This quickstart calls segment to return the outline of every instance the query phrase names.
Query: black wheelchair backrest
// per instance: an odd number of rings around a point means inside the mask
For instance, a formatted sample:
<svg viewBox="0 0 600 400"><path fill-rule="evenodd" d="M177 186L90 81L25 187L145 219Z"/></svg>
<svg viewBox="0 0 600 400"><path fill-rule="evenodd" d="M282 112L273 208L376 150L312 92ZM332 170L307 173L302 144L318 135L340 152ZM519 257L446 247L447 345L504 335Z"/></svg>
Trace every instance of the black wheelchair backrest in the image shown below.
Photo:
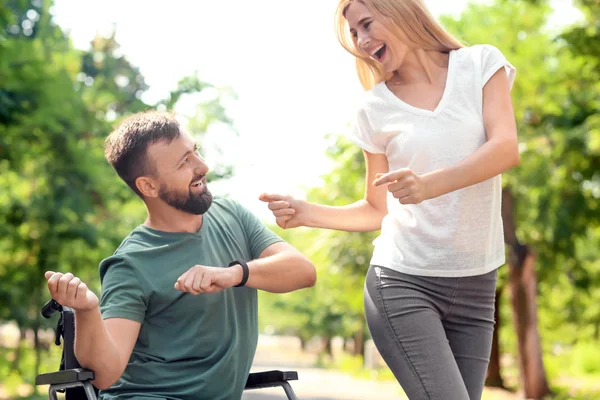
<svg viewBox="0 0 600 400"><path fill-rule="evenodd" d="M75 311L69 307L63 306L53 300L49 300L42 308L42 317L49 319L56 311L60 312L55 331L55 345L60 346L62 341L62 353L59 371L80 370L81 366L75 356L74 350L75 338ZM65 389L65 400L84 400L89 398L83 387L74 387ZM96 397L98 394L98 389L93 387Z"/></svg>

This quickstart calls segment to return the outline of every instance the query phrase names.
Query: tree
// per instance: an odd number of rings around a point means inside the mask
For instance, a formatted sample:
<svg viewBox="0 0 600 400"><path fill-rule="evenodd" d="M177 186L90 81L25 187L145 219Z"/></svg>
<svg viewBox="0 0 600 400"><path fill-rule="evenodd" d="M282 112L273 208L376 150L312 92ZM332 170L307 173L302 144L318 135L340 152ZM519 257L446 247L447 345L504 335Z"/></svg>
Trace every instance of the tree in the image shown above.
<svg viewBox="0 0 600 400"><path fill-rule="evenodd" d="M509 274L499 285L497 304L507 277L510 285L524 390L527 397L540 398L549 391L541 356L542 350L538 333L536 301L544 318L539 321L541 330L547 335L541 340L547 348L553 342L577 339L565 332L573 323L582 324L582 316L575 311L578 303L598 296L591 291L598 269L591 261L591 254L598 256L598 251L582 251L589 245L598 242L597 195L593 189L598 186L598 152L594 145L598 93L597 54L592 52L597 46L597 38L589 35L588 42L582 32L595 32L584 27L597 23L598 4L592 1L581 2L588 10L588 22L564 35L558 35L545 25L551 10L546 1L520 2L505 0L486 5L471 4L457 20L444 18L445 26L470 43L491 43L497 45L518 70L513 96L521 146L521 166L506 174L503 198L503 217L505 224L505 238L509 252ZM496 336L487 383L502 385L498 345L501 341ZM501 331L499 314L495 336ZM574 43L589 43L579 49ZM543 268L535 270L536 259ZM597 308L590 319L597 320ZM554 310L551 315L545 310Z"/></svg>
<svg viewBox="0 0 600 400"><path fill-rule="evenodd" d="M0 78L0 303L0 321L15 321L23 332L30 329L34 332L36 355L36 369L27 373L29 380L38 372L41 357L38 331L49 324L39 316L39 308L47 299L44 275L45 270L70 271L77 274L97 291L99 287L97 268L99 261L112 253L120 241L142 218L144 211L142 204L112 170L103 157L103 143L114 122L125 115L156 106L143 103L140 97L147 87L139 70L117 53L118 45L112 36L95 38L88 52L73 49L68 38L52 20L50 12L51 1L0 1ZM229 123L222 112L209 118L207 126L218 121ZM210 85L187 88L186 93L191 94ZM214 101L207 113L219 109ZM19 351L13 367L19 369ZM185 80L174 92L180 92ZM168 104L173 107L177 104L175 99Z"/></svg>
<svg viewBox="0 0 600 400"><path fill-rule="evenodd" d="M335 299L336 303L345 305L344 311L347 329L346 335L354 338L354 354L364 356L364 345L368 331L365 321L363 298L363 284L372 254L372 242L377 236L377 232L353 232L327 231L323 234L325 241L320 241L319 251L327 255L327 276L331 280L326 287L328 291L337 287L341 289ZM355 145L349 142L344 136L337 137L328 150L328 156L337 163L332 171L323 177L323 186L312 190L308 192L308 200L315 203L333 205L343 205L350 204L364 197L366 168L362 151Z"/></svg>
<svg viewBox="0 0 600 400"><path fill-rule="evenodd" d="M261 295L261 315L266 315L274 311L281 315L283 310L290 318L278 319L277 331L297 334L305 342L316 335L324 339L326 351L330 349L330 341L335 336L340 336L353 341L354 355L364 356L364 343L368 336L363 307L363 283L372 253L372 243L377 233L352 233L329 230L318 230L307 228L298 228L291 231L276 230L310 258L317 267L318 284L312 288L282 296ZM343 137L332 137L332 143L328 150L329 157L336 161L336 166L323 177L323 186L308 191L306 200L317 203L332 205L342 205L349 204L363 197L365 168L362 150Z"/></svg>
<svg viewBox="0 0 600 400"><path fill-rule="evenodd" d="M597 111L600 103L600 56L597 26L600 11L597 0L586 0L577 2L586 18L563 32L546 24L552 10L547 1L498 0L485 4L470 4L458 18L443 17L444 25L468 44L489 43L496 45L517 68L517 79L512 93L520 141L521 165L504 175L503 214L508 267L501 269L496 301L497 309L494 345L487 383L503 386L500 364L501 351L514 353L520 360L523 390L528 398L540 398L550 391L542 357L555 345L571 345L578 341L597 340L600 333L600 309L597 305L600 298L600 229L599 225L600 189L600 122ZM293 242L323 265L315 292L325 279L330 292L298 299L303 315L317 315L307 300L326 307L326 296L340 295L332 288L343 287L342 281L353 282L340 296L343 302L346 298L352 319L357 321L362 304L349 301L362 301L360 263L352 262L362 255L365 269L370 257L370 243L373 236L322 231L300 239L295 230ZM309 192L309 199L330 204L346 204L361 197L364 183L360 154L356 148L346 146L340 140L331 153L339 167L324 177L324 187ZM503 317L505 305L512 307L513 323ZM501 295L510 288L510 302ZM331 274L338 269L344 272L339 277Z"/></svg>
<svg viewBox="0 0 600 400"><path fill-rule="evenodd" d="M70 95L72 83L61 67L72 60L64 59L62 65L57 65L49 48L62 49L66 46L66 40L44 16L47 11L48 4L36 7L37 3L13 2L5 17L13 21L21 21L22 35L9 24L13 36L4 42L1 49L2 69L2 123L2 177L0 184L2 195L2 216L4 229L1 246L5 250L1 259L3 280L2 295L6 305L2 317L11 317L23 328L33 328L36 334L41 322L30 306L34 303L41 304L43 272L30 274L32 263L40 270L55 268L57 261L55 255L60 244L93 243L95 239L95 229L85 229L87 215L83 212L90 203L96 202L89 190L78 191L94 181L84 177L85 163L77 160L79 155L74 150L74 142L64 135L64 130L73 130L78 136L85 133L83 120L87 114L82 102ZM82 151L88 150L89 141L83 141ZM69 111L83 117L69 119ZM73 210L66 213L65 204Z"/></svg>
<svg viewBox="0 0 600 400"><path fill-rule="evenodd" d="M165 99L158 103L158 108L173 109L177 103L183 100L188 101L193 100L195 104L193 114L187 116L187 129L190 134L198 138L205 138L210 128L226 128L220 130L221 133L226 132L235 137L238 133L233 127L233 122L227 113L226 106L229 102L237 100L237 96L231 88L227 87L218 88L207 82L202 81L199 77L197 71L193 75L183 78L179 81L176 89ZM225 163L218 163L210 168L208 179L212 182L221 179L228 179L233 173L233 167ZM210 150L216 151L221 156L224 152L219 146Z"/></svg>
<svg viewBox="0 0 600 400"><path fill-rule="evenodd" d="M85 99L87 104L100 114L113 119L118 115L137 112L150 107L141 100L142 95L148 88L144 78L137 67L133 66L119 51L119 45L115 38L116 32L114 28L108 37L99 34L92 40L90 49L81 55L81 71L76 78L82 83L80 90Z"/></svg>

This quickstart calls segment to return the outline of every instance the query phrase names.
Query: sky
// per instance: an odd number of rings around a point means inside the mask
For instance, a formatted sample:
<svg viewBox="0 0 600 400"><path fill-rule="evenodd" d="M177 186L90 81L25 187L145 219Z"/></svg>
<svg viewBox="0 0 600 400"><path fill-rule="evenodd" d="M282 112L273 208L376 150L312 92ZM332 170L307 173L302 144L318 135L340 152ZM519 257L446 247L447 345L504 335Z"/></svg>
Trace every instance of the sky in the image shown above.
<svg viewBox="0 0 600 400"><path fill-rule="evenodd" d="M214 195L230 195L263 219L272 219L266 206L257 200L261 192L287 193L300 197L304 197L305 189L320 185L320 177L331 169L334 163L326 158L327 134L345 134L355 102L363 91L355 74L353 59L338 43L333 28L333 15L338 0L306 0L299 2L280 0L172 0L168 1L116 0L56 0L52 10L56 22L68 32L76 48L87 49L96 32L107 32L116 26L116 39L128 60L140 69L150 87L143 99L151 104L167 96L180 79L197 71L201 79L217 86L229 86L236 92L238 100L229 104L228 113L233 119L237 136L222 130L212 129L206 138L208 164L231 163L235 168L235 176L230 180L209 186ZM459 15L469 0L425 0L434 15L448 14ZM561 24L570 22L579 15L568 0L554 0L556 13L552 23ZM197 99L188 98L175 110L183 115L192 113ZM211 150L211 144L220 146L224 150L222 156Z"/></svg>

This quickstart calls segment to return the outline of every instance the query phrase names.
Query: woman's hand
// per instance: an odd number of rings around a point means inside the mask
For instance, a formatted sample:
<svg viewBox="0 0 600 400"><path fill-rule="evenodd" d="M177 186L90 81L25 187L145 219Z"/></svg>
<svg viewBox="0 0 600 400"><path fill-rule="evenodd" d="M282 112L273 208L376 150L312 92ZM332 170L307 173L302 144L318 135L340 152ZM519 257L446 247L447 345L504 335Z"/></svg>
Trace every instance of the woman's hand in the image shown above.
<svg viewBox="0 0 600 400"><path fill-rule="evenodd" d="M376 178L373 182L374 186L380 186L386 184L388 190L394 197L398 199L401 204L417 204L430 198L429 189L429 182L427 178L416 174L409 169L401 169L382 174L376 174Z"/></svg>
<svg viewBox="0 0 600 400"><path fill-rule="evenodd" d="M277 225L283 229L288 229L303 226L307 226L308 222L308 203L302 200L297 200L290 196L263 193L259 196L259 200L263 201L268 203L268 207L276 218Z"/></svg>

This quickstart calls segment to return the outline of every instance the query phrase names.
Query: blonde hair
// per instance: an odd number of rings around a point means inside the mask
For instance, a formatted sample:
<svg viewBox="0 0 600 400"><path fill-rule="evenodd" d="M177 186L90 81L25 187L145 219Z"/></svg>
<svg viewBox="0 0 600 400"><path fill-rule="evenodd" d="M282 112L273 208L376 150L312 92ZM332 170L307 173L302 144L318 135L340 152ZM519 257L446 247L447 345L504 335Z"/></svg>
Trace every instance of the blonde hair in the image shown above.
<svg viewBox="0 0 600 400"><path fill-rule="evenodd" d="M363 3L377 19L381 22L401 40L424 50L446 52L464 47L462 43L445 30L441 25L431 14L423 0L340 0L335 15L335 28L338 39L341 45L356 58L356 68L359 79L364 89L369 90L376 84L390 78L392 73L386 74L380 64L376 62L363 52L358 51L356 39L350 34L345 14L350 4L356 1Z"/></svg>

